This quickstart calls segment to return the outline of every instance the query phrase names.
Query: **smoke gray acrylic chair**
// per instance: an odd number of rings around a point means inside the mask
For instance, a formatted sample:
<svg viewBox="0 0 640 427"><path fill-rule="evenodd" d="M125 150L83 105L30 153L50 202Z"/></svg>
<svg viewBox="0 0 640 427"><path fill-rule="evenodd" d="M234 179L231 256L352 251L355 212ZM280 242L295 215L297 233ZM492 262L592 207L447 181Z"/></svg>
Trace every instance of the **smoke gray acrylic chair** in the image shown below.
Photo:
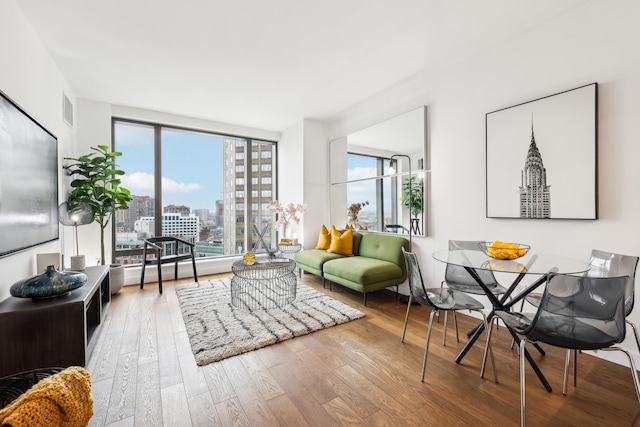
<svg viewBox="0 0 640 427"><path fill-rule="evenodd" d="M626 354L629 361L635 388L640 402L640 391L637 373L633 359L628 351L616 345L625 339L625 289L630 277L595 277L563 275L548 275L546 287L536 313L530 314L497 310L495 319L500 319L523 338L519 342L520 362L521 425L526 426L525 361L525 347L527 342L541 342L554 346L571 350L619 350ZM490 350L491 330L485 350Z"/></svg>
<svg viewBox="0 0 640 427"><path fill-rule="evenodd" d="M434 316L440 311L447 311L467 310L479 312L482 316L485 327L485 331L488 331L487 322L483 304L467 294L448 288L425 288L417 257L415 253L409 252L402 248L407 267L407 272L410 288L410 293L402 336L401 341L404 342L404 340L409 312L413 299L423 305L432 307L429 320L421 377L421 381L424 382L424 378L430 339ZM496 383L498 382L492 349L488 346L494 373L494 379ZM484 365L484 360L481 374L483 376ZM446 329L444 329L442 334L446 334Z"/></svg>
<svg viewBox="0 0 640 427"><path fill-rule="evenodd" d="M625 287L625 320L627 324L631 326L637 344L640 349L640 339L638 335L637 327L627 319L633 308L634 304L634 299L635 277L639 258L635 256L624 255L593 249L589 261L590 269L583 275L589 277L614 277L627 276L628 280ZM567 395L568 372L572 352L573 356L573 385L577 387L577 361L578 351L574 350L567 350L568 356L565 368L565 375L563 385L563 394ZM527 302L534 306L539 306L542 294L532 294L526 297Z"/></svg>
<svg viewBox="0 0 640 427"><path fill-rule="evenodd" d="M473 277L462 266L447 264L445 272L445 277L441 284L441 288L446 284L448 288L475 295L485 295L485 291L481 288ZM498 283L493 272L489 270L476 270L476 272L489 289L496 295L503 295L507 289ZM483 241L471 241L449 240L449 250L472 250L481 251L479 244ZM456 338L458 341L458 334L457 323L454 311L454 324L456 331ZM445 313L445 331L447 318Z"/></svg>
<svg viewBox="0 0 640 427"><path fill-rule="evenodd" d="M447 264L444 281L441 283L441 287L445 284L450 288L459 291L479 295L485 295L485 291L481 288L472 276L461 266ZM501 295L506 292L506 288L500 285L497 281L492 271L488 270L476 270L483 283L496 295ZM481 251L479 246L482 241L471 241L449 240L449 250L470 250Z"/></svg>

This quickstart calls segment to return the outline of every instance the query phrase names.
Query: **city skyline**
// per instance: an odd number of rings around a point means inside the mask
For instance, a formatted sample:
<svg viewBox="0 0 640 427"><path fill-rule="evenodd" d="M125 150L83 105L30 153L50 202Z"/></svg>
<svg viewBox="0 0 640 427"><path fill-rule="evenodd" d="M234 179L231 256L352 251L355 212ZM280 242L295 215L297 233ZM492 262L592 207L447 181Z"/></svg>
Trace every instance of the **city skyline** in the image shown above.
<svg viewBox="0 0 640 427"><path fill-rule="evenodd" d="M216 200L223 200L223 169L214 170L211 165L223 165L223 154L224 142L222 137L180 130L171 130L163 129L162 134L163 153L166 160L162 162L162 205L184 205L194 209L204 209L215 210ZM115 149L124 153L117 160L118 167L125 171L121 184L131 191L132 195L154 197L153 128L148 126L118 122L115 127L117 145Z"/></svg>

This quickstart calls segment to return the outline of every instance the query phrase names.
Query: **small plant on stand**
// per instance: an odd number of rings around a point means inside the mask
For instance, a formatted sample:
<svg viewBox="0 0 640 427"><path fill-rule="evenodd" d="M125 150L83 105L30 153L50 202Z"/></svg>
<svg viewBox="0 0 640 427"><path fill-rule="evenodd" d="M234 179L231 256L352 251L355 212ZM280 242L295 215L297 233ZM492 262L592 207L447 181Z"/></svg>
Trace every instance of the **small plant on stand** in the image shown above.
<svg viewBox="0 0 640 427"><path fill-rule="evenodd" d="M418 215L422 214L424 207L424 185L423 180L418 180L413 176L409 178L404 178L402 186L402 194L400 200L405 208L409 209L410 213L413 217L411 220L411 232L415 234L420 234L419 221Z"/></svg>

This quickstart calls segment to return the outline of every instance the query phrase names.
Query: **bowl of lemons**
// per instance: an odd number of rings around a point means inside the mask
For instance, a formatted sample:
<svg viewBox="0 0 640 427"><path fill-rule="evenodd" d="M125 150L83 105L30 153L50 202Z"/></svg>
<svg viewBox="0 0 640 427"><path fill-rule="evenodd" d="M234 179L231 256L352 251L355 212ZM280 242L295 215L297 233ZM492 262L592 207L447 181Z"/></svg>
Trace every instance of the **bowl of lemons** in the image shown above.
<svg viewBox="0 0 640 427"><path fill-rule="evenodd" d="M529 245L499 241L496 240L492 242L481 242L478 247L487 255L492 258L500 260L513 260L524 256L529 251L530 247Z"/></svg>

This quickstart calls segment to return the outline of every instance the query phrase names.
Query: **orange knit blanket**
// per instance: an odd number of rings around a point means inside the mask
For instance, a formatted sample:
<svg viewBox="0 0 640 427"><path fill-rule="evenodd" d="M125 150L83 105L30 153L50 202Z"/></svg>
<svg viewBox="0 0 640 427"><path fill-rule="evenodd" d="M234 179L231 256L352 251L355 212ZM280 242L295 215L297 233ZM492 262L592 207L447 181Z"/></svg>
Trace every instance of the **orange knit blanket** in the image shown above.
<svg viewBox="0 0 640 427"><path fill-rule="evenodd" d="M73 427L87 426L93 414L93 401L91 395L91 379L89 373L82 367L70 367L39 382L7 406L0 410L0 424L14 427L31 426L50 426Z"/></svg>

